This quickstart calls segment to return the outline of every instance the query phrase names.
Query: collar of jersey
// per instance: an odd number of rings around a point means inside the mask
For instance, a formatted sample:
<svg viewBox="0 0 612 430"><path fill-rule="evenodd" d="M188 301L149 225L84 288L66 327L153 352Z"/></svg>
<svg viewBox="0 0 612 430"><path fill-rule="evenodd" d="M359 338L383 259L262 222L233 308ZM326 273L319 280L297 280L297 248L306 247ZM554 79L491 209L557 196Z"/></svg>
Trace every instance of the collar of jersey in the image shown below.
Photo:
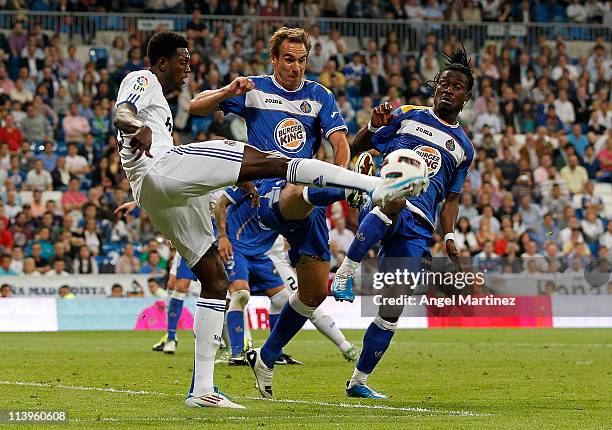
<svg viewBox="0 0 612 430"><path fill-rule="evenodd" d="M454 124L450 124L446 122L440 118L436 115L433 108L428 108L428 109L433 117L443 124L447 126L452 127L454 128L459 127L459 122L457 122Z"/></svg>
<svg viewBox="0 0 612 430"><path fill-rule="evenodd" d="M304 79L302 79L302 80L299 87L297 89L293 90L289 90L285 88L277 82L273 74L271 75L270 76L272 81L275 86L282 90L286 92L293 93L300 91L303 88L304 84Z"/></svg>

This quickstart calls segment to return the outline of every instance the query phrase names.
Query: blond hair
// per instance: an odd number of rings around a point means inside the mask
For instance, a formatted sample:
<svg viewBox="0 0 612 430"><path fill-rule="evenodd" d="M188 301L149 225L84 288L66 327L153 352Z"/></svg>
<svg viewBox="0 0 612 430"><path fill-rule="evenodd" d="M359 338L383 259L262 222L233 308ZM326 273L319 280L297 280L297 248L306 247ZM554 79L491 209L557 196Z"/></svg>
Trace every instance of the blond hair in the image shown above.
<svg viewBox="0 0 612 430"><path fill-rule="evenodd" d="M275 32L270 39L269 44L271 57L279 57L280 53L280 47L285 40L295 43L300 43L304 45L308 54L311 48L311 42L308 34L303 28L294 28L282 27Z"/></svg>

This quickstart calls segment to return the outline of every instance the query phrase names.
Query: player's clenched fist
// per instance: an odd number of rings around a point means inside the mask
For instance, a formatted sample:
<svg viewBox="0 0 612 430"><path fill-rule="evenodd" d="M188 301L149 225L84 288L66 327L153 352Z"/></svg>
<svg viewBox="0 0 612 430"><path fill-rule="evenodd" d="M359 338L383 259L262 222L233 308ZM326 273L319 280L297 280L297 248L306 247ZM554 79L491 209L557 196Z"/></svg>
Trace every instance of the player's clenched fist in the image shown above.
<svg viewBox="0 0 612 430"><path fill-rule="evenodd" d="M253 81L249 78L245 77L236 77L226 88L227 92L230 97L240 96L254 89L255 85Z"/></svg>
<svg viewBox="0 0 612 430"><path fill-rule="evenodd" d="M390 124L393 118L392 111L393 113L393 108L391 104L386 102L373 109L371 117L371 126L376 128L388 125Z"/></svg>

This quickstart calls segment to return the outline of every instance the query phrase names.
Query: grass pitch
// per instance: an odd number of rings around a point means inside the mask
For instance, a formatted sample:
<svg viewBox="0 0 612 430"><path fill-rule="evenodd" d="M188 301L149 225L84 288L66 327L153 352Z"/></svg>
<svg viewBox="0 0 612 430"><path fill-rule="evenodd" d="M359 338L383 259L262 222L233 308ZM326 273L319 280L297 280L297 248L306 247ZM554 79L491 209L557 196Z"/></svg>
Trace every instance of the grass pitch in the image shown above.
<svg viewBox="0 0 612 430"><path fill-rule="evenodd" d="M193 358L192 333L179 333L179 349L174 356L151 352L150 347L160 336L155 332L0 333L0 410L68 410L69 422L51 428L195 428L259 428L280 429L313 428L389 429L422 428L609 428L612 424L612 330L518 329L431 329L398 331L384 359L369 380L370 386L393 397L386 401L370 401L346 398L343 388L353 369L353 364L345 362L335 347L315 331L301 332L286 350L306 364L302 366L277 366L274 383L275 401L259 400L250 369L216 365L216 384L248 409L243 411L211 409L187 409L182 403L190 383ZM351 341L361 344L362 331L345 331ZM18 424L15 428L45 428L50 424ZM255 344L261 344L268 332L255 332Z"/></svg>

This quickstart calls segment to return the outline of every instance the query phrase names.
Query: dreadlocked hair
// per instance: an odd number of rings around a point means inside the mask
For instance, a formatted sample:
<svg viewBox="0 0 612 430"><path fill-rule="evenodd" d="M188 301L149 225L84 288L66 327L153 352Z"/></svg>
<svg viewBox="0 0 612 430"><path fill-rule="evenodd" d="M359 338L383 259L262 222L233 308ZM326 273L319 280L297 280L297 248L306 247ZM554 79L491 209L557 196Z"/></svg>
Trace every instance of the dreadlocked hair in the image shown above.
<svg viewBox="0 0 612 430"><path fill-rule="evenodd" d="M442 56L446 64L444 68L439 72L436 75L433 80L426 81L423 85L433 93L434 93L439 81L439 79L442 73L448 70L454 70L465 74L468 79L468 92L472 90L474 83L474 79L471 59L468 56L464 46L462 43L461 48L454 49L450 54L442 53Z"/></svg>

